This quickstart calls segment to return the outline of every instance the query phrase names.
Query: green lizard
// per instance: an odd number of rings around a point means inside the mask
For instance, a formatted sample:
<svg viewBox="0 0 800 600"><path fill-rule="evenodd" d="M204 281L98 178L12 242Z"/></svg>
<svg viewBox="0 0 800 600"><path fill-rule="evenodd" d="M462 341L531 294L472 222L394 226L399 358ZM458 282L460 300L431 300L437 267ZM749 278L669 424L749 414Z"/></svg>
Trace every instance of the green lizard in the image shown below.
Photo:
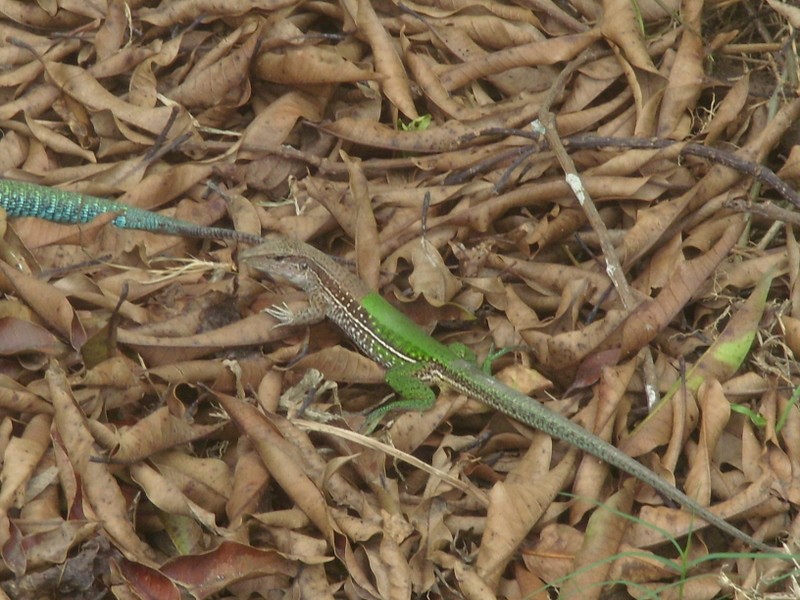
<svg viewBox="0 0 800 600"><path fill-rule="evenodd" d="M478 400L525 424L565 441L650 485L666 498L679 504L707 523L759 550L774 551L769 546L750 537L685 494L645 466L605 441L535 400L505 385L453 350L434 339L354 275L338 264L329 256L304 243L276 235L269 235L260 246L248 248L240 256L241 261L272 278L282 279L303 290L308 296L310 306L296 314L286 307L273 307L267 311L283 325L308 325L328 317L367 355L386 368L386 382L399 396L399 400L372 413L369 419L380 418L389 410L398 408L424 410L431 407L436 399L430 385L445 386Z"/></svg>
<svg viewBox="0 0 800 600"><path fill-rule="evenodd" d="M84 224L103 214L116 214L111 223L118 227L166 234L215 239L229 239L259 245L242 253L243 261L268 275L282 277L307 292L310 302L308 309L296 315L278 306L270 311L284 325L311 324L327 316L349 336L363 352L387 368L386 381L400 395L401 401L373 412L371 419L377 419L393 408L424 409L434 404L435 396L429 384L444 385L482 401L521 422L562 439L641 480L669 499L692 511L697 517L759 550L772 551L770 547L753 539L690 498L643 465L596 436L530 398L497 381L451 348L439 343L331 258L306 244L275 235L266 238L217 227L204 227L106 199L29 183L0 179L0 206L12 217L30 216L60 223Z"/></svg>

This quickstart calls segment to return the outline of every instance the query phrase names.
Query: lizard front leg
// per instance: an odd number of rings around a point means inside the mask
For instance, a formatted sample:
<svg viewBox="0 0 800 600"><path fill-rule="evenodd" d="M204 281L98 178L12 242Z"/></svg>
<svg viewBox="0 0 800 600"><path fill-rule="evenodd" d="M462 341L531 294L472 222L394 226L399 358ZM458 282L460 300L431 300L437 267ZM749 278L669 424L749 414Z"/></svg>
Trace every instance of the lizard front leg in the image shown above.
<svg viewBox="0 0 800 600"><path fill-rule="evenodd" d="M295 312L285 303L267 308L263 311L279 321L274 328L289 326L306 326L315 324L324 320L327 317L324 303L317 300L312 294L309 298L309 305L305 308L298 312Z"/></svg>

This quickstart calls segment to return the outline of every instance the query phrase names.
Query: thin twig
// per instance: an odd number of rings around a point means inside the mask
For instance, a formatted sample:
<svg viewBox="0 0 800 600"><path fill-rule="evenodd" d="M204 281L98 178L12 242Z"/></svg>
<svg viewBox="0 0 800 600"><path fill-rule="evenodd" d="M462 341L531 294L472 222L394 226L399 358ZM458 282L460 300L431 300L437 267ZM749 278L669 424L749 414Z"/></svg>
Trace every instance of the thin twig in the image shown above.
<svg viewBox="0 0 800 600"><path fill-rule="evenodd" d="M630 312L637 306L638 302L626 278L624 270L602 219L572 160L558 134L555 115L550 109L551 103L561 92L561 88L574 71L590 56L590 52L585 52L566 67L558 76L549 91L539 113L539 121L544 128L545 136L549 146L553 151L565 175L565 180L582 208L589 224L598 237L602 253L606 262L606 271L616 290L624 307ZM648 407L654 407L659 398L658 381L653 358L648 346L644 345L639 352L643 371L644 384Z"/></svg>

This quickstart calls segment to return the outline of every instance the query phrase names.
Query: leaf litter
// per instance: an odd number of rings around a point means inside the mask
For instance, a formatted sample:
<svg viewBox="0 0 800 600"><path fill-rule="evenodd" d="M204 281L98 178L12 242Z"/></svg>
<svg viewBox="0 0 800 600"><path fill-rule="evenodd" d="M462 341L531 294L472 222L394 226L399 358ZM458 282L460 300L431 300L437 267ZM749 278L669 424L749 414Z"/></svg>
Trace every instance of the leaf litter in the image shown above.
<svg viewBox="0 0 800 600"><path fill-rule="evenodd" d="M304 240L341 258L437 338L467 345L481 358L497 347L513 349L493 364L496 375L616 445L757 537L797 539L797 354L800 350L797 221L798 144L797 10L791 3L574 1L569 5L547 2L273 2L22 3L0 0L1 174L99 195L206 225L222 223L248 233L275 231ZM615 589L632 597L712 598L737 593L766 599L794 589L792 564L759 557L722 560L710 554L731 549L718 534L604 464L445 389L431 412L391 415L384 432L367 439L359 433L366 411L388 395L379 370L326 323L305 331L279 328L260 310L281 303L302 307L303 295L236 271L236 245L113 229L108 216L83 226L59 226L27 218L2 223L0 426L0 593L10 597L271 597L288 593L316 597L402 598L415 597L545 598L551 585L565 597L596 597ZM552 115L560 138L532 133L530 122ZM578 205L566 174L575 171L591 204ZM287 418L281 396L294 399Z"/></svg>

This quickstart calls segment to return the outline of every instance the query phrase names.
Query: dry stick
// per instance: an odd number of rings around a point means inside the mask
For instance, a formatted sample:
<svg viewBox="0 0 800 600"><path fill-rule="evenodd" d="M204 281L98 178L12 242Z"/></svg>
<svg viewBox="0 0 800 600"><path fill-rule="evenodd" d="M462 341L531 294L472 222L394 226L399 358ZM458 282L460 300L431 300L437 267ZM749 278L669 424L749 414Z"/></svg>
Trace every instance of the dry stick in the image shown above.
<svg viewBox="0 0 800 600"><path fill-rule="evenodd" d="M796 226L800 226L800 214L777 206L768 201L758 204L754 204L740 198L725 201L723 206L728 209L740 212L748 212L765 218L771 221L779 221Z"/></svg>
<svg viewBox="0 0 800 600"><path fill-rule="evenodd" d="M796 60L785 60L778 79L778 84L766 104L767 108L767 118L770 123L775 119L779 111L783 97L782 88L786 87L790 80L796 79L791 76L797 66ZM755 246L756 249L762 251L768 247L772 239L784 228L784 224L776 221L771 225L766 233ZM756 180L751 183L748 195L748 199L752 201L760 196L762 188L760 180ZM747 243L752 223L751 218L747 222L747 229L743 232L742 236L748 235L748 237L742 237L742 244Z"/></svg>
<svg viewBox="0 0 800 600"><path fill-rule="evenodd" d="M495 169L499 164L507 162L509 159L513 159L511 166L506 169L500 181L495 184L495 190L501 189L507 179L512 171L523 162L528 160L530 156L539 152L538 149L531 146L528 146L521 149L516 147L501 149L471 164L467 167L458 171L454 171L446 176L443 181L443 185L456 185L471 181L482 173Z"/></svg>
<svg viewBox="0 0 800 600"><path fill-rule="evenodd" d="M568 79L576 69L592 58L594 53L590 50L586 50L562 70L551 87L539 111L539 120L544 129L545 136L559 163L565 174L565 180L582 208L591 227L597 235L606 264L606 271L614 286L624 307L630 313L637 307L638 302L631 289L606 227L588 191L582 181L575 165L562 143L557 130L555 116L550 109L553 101L560 94ZM658 382L654 362L649 346L645 345L639 352L643 369L644 385L648 407L652 408L659 400ZM535 132L536 126L534 122L533 127Z"/></svg>
<svg viewBox="0 0 800 600"><path fill-rule="evenodd" d="M684 142L658 138L615 137L591 134L580 134L559 140L567 150L613 148L655 150L676 147L680 154L700 157L730 168L760 180L780 194L785 199L800 208L800 195L771 169L755 162L740 157L726 150L691 142ZM480 132L475 136L490 135L500 135L529 138L539 144L517 151L524 152L526 156L551 150L547 139L542 143L541 136L533 132L515 129L491 128ZM536 148L532 152L529 148Z"/></svg>
<svg viewBox="0 0 800 600"><path fill-rule="evenodd" d="M691 142L677 142L669 140L656 138L619 138L590 135L578 135L566 139L565 144L570 148L578 148L621 147L635 149L660 149L682 144L679 153L708 159L715 163L720 164L749 175L764 182L796 206L800 207L800 195L770 169L758 163L744 159L728 151Z"/></svg>

